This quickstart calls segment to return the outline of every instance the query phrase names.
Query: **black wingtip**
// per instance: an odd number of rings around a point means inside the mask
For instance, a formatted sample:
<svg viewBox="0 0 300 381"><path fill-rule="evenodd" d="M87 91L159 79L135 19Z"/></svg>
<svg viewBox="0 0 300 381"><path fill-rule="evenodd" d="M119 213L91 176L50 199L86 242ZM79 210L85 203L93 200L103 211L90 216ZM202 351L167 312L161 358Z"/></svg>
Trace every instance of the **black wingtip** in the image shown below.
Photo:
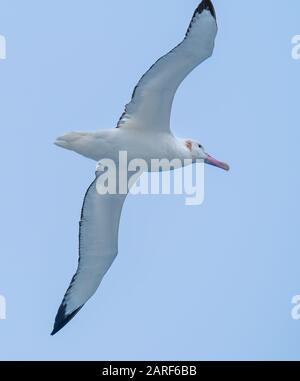
<svg viewBox="0 0 300 381"><path fill-rule="evenodd" d="M83 306L83 305L78 308L70 314L67 315L66 312L66 308L65 304L62 303L57 313L55 320L53 331L51 332L51 336L55 335L58 332L71 320L73 319L76 314L80 311Z"/></svg>
<svg viewBox="0 0 300 381"><path fill-rule="evenodd" d="M216 20L216 14L215 9L211 0L203 0L199 5L194 14L194 17L197 13L201 13L205 10L208 10Z"/></svg>
<svg viewBox="0 0 300 381"><path fill-rule="evenodd" d="M202 13L204 10L208 10L217 22L216 18L216 14L215 9L211 0L203 0L198 6L195 11L187 31L186 36L188 36L193 25L194 20L197 15Z"/></svg>

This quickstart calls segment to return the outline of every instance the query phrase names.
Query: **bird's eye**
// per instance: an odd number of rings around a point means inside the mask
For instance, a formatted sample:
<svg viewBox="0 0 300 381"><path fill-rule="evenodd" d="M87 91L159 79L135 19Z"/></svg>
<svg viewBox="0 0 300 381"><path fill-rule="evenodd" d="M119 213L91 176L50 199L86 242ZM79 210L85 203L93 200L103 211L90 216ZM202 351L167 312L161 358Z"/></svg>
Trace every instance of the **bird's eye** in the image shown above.
<svg viewBox="0 0 300 381"><path fill-rule="evenodd" d="M204 147L200 144L198 144L198 147L201 149Z"/></svg>

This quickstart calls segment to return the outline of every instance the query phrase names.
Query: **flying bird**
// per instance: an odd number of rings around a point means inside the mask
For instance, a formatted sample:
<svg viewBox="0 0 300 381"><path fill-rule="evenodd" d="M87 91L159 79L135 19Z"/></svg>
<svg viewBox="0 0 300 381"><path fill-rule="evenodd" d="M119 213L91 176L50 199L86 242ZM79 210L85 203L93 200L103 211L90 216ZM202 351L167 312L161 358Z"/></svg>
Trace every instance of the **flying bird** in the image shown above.
<svg viewBox="0 0 300 381"><path fill-rule="evenodd" d="M152 159L183 159L201 160L209 164L229 171L228 165L215 159L207 153L201 144L195 140L179 138L173 135L170 129L170 118L173 100L177 89L190 72L212 55L217 31L217 23L215 10L211 0L203 0L195 11L183 41L167 54L159 59L142 77L135 88L130 103L126 105L125 110L117 124L117 128L92 132L71 132L57 139L55 144L66 149L73 151L98 162L103 158L109 158L118 164L120 151L127 151L128 159L143 158L147 163ZM53 335L63 328L80 310L96 291L106 273L112 264L118 253L118 235L120 215L127 194L107 194L101 195L97 190L97 179L100 171L96 171L96 178L89 187L84 198L79 227L79 258L77 271L73 277L57 313L52 334Z"/></svg>

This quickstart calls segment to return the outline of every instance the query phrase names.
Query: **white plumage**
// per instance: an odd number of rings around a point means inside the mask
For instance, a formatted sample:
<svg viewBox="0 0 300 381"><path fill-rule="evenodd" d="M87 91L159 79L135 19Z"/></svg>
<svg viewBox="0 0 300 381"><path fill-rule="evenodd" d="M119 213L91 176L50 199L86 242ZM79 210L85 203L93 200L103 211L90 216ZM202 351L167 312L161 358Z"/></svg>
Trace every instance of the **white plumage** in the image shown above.
<svg viewBox="0 0 300 381"><path fill-rule="evenodd" d="M184 40L170 52L158 60L146 73L140 80L134 90L131 102L127 105L124 112L119 121L116 129L93 132L72 132L57 139L56 144L64 148L71 150L96 161L106 158L111 159L118 165L119 151L127 151L128 160L139 158L143 159L149 163L153 159L202 159L207 163L228 170L228 165L212 158L198 142L174 137L170 129L170 118L173 100L177 89L189 73L201 63L212 55L217 29L215 12L211 0L203 0L195 11ZM103 277L113 262L118 252L118 231L121 212L126 196L121 194L111 195L100 195L96 189L96 184L99 173L96 172L96 178L87 191L83 204L80 224L79 247L79 259L78 268L65 295L56 317L52 335L57 332L72 319L97 289Z"/></svg>

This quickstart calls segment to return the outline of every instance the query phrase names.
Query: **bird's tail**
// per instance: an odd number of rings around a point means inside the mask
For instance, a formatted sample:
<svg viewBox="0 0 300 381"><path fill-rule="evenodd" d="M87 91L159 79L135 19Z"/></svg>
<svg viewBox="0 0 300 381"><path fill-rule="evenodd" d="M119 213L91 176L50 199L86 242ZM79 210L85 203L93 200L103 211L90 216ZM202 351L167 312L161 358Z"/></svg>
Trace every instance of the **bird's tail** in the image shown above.
<svg viewBox="0 0 300 381"><path fill-rule="evenodd" d="M100 154L103 150L103 145L104 141L100 139L95 139L96 134L91 132L69 132L62 136L57 139L54 144L62 148L70 150L75 152L83 156L93 160L98 161Z"/></svg>
<svg viewBox="0 0 300 381"><path fill-rule="evenodd" d="M54 144L60 147L67 149L73 150L78 144L81 140L88 136L88 133L84 132L69 132L62 136L57 138Z"/></svg>

